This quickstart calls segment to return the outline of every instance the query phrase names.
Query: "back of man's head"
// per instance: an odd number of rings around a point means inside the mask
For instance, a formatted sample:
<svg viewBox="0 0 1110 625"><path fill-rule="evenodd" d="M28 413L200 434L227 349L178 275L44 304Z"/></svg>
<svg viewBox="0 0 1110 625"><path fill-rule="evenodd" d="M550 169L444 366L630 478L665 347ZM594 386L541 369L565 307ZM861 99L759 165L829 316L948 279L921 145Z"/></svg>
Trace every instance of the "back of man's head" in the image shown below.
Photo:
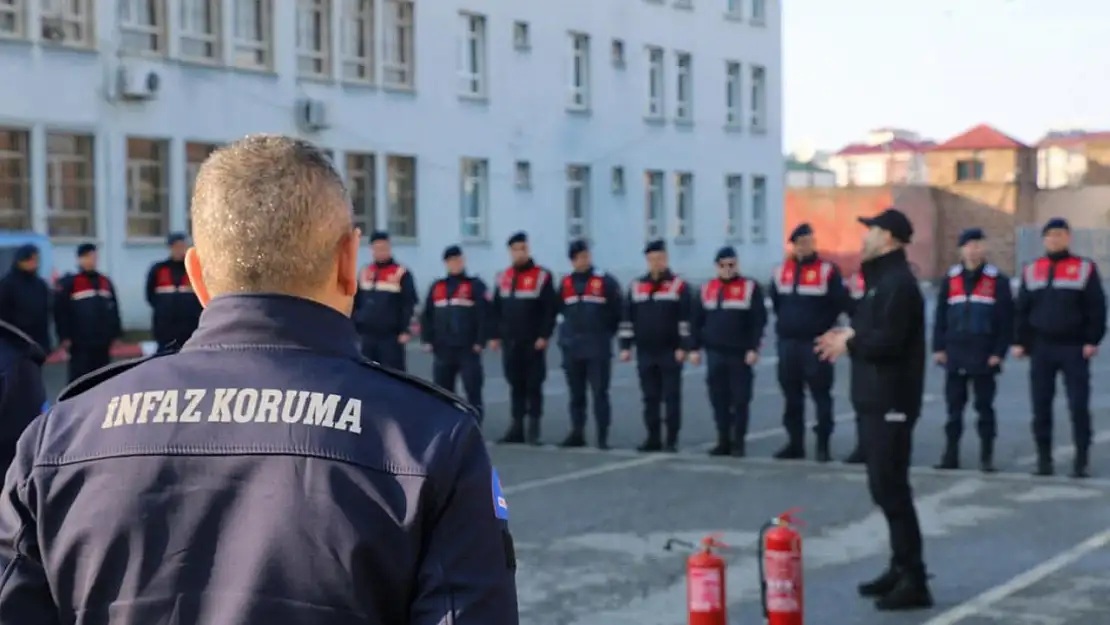
<svg viewBox="0 0 1110 625"><path fill-rule="evenodd" d="M240 293L278 293L324 300L354 294L348 283L357 261L358 238L353 229L350 203L344 184L325 153L309 142L276 135L251 135L218 150L205 161L197 175L191 213L194 248L190 265L200 271L202 286L197 292L203 302L218 295ZM336 306L336 301L323 302Z"/></svg>

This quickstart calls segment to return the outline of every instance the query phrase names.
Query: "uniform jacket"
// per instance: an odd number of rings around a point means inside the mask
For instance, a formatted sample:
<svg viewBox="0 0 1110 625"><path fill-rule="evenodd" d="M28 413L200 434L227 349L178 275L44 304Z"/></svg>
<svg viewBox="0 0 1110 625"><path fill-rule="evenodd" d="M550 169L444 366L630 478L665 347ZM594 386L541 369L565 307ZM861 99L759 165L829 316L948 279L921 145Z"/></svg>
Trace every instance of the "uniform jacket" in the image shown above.
<svg viewBox="0 0 1110 625"><path fill-rule="evenodd" d="M624 301L624 307L619 333L620 350L628 350L634 345L640 351L673 351L679 349L690 349L690 319L693 307L691 292L694 288L682 278L667 270L655 278L647 273L631 283Z"/></svg>
<svg viewBox="0 0 1110 625"><path fill-rule="evenodd" d="M54 309L56 330L59 341L69 340L74 347L104 348L122 336L122 330L119 309L114 285L108 277L94 270L66 275L58 282Z"/></svg>
<svg viewBox="0 0 1110 625"><path fill-rule="evenodd" d="M1023 267L1021 283L1016 303L1015 332L1015 343L1030 351L1037 340L1076 345L1099 345L1106 331L1107 301L1097 266L1091 259L1072 255L1066 252L1043 256Z"/></svg>
<svg viewBox="0 0 1110 625"><path fill-rule="evenodd" d="M42 377L41 367L46 355L37 342L14 326L0 321L0 471L6 471L14 456L17 441L24 430L42 410L47 399ZM0 604L0 617L4 614ZM0 595L1 603L4 595Z"/></svg>
<svg viewBox="0 0 1110 625"><path fill-rule="evenodd" d="M841 313L849 313L852 308L852 299L835 264L814 255L800 260L792 258L776 268L769 291L775 317L775 329L778 339L812 340L835 326Z"/></svg>
<svg viewBox="0 0 1110 625"><path fill-rule="evenodd" d="M987 264L975 269L966 269L962 264L951 267L939 289L934 317L933 352L946 352L948 369L969 374L981 374L989 372L988 359L992 356L1004 358L1009 349L1013 334L1014 305L1009 278L994 266Z"/></svg>
<svg viewBox="0 0 1110 625"><path fill-rule="evenodd" d="M419 301L414 280L407 268L391 260L373 263L363 268L360 274L360 284L352 315L359 333L365 337L374 337L378 338L395 337L410 331L416 306Z"/></svg>
<svg viewBox="0 0 1110 625"><path fill-rule="evenodd" d="M464 275L448 276L433 282L426 298L421 321L422 341L436 348L470 348L484 345L488 339L490 324L490 294L484 282L480 278Z"/></svg>
<svg viewBox="0 0 1110 625"><path fill-rule="evenodd" d="M6 623L296 625L518 625L508 508L471 409L452 395L407 375L382 369L360 358L354 326L343 314L310 301L286 296L218 296L204 311L198 331L180 350L104 369L76 382L22 437L0 504L0 620Z"/></svg>
<svg viewBox="0 0 1110 625"><path fill-rule="evenodd" d="M495 322L491 338L512 342L533 342L540 338L549 340L554 331L559 305L558 295L555 291L552 274L545 268L530 261L518 267L511 267L498 275L492 303Z"/></svg>
<svg viewBox="0 0 1110 625"><path fill-rule="evenodd" d="M148 273L146 285L146 299L152 310L152 329L155 340L162 344L183 344L197 328L202 307L193 290L183 262L168 259L153 265Z"/></svg>
<svg viewBox="0 0 1110 625"><path fill-rule="evenodd" d="M868 290L858 304L852 323L855 335L848 343L851 366L851 399L857 412L871 415L893 413L902 413L912 418L920 416L924 386L926 350L925 337L924 299L917 281L911 270L903 250L898 250L865 262L862 269Z"/></svg>
<svg viewBox="0 0 1110 625"><path fill-rule="evenodd" d="M612 355L612 341L619 328L623 312L621 287L613 276L591 267L588 271L567 273L560 281L559 295L561 304L559 310L563 318L559 331L559 344L564 354L578 358L594 358L609 359Z"/></svg>
<svg viewBox="0 0 1110 625"><path fill-rule="evenodd" d="M0 281L0 319L11 324L33 339L45 351L49 351L51 346L49 327L51 291L47 284L35 273L23 271L13 264L12 268Z"/></svg>
<svg viewBox="0 0 1110 625"><path fill-rule="evenodd" d="M743 276L730 279L714 278L701 287L700 296L695 303L691 331L693 349L705 349L740 355L760 349L767 320L767 313L762 290L756 280Z"/></svg>

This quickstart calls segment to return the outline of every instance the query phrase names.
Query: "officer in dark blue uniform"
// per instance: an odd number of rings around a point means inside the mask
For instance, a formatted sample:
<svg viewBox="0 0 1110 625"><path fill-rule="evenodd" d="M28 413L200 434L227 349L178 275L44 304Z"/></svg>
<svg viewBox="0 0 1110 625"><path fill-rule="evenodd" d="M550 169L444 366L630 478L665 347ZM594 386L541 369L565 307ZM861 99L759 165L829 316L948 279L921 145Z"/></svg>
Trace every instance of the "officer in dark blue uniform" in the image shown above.
<svg viewBox="0 0 1110 625"><path fill-rule="evenodd" d="M994 472L993 456L997 425L994 408L998 374L1013 337L1014 306L1009 278L995 266L984 262L983 231L976 227L962 232L959 238L962 262L950 268L939 289L934 318L933 349L935 362L947 369L945 388L948 416L945 428L947 444L937 469L959 469L959 445L963 430L963 413L968 400L969 382L974 393L974 407L979 416L977 425L980 441L980 469L985 472Z"/></svg>
<svg viewBox="0 0 1110 625"><path fill-rule="evenodd" d="M1072 477L1087 477L1091 439L1090 390L1090 360L1095 357L1106 330L1107 301L1097 266L1091 259L1074 255L1070 251L1070 227L1064 219L1056 218L1048 221L1042 231L1047 254L1024 266L1016 304L1014 357L1031 357L1030 386L1034 414L1032 426L1038 457L1036 475L1051 475L1054 471L1052 452L1053 410L1057 375L1062 372L1071 416L1075 451Z"/></svg>
<svg viewBox="0 0 1110 625"><path fill-rule="evenodd" d="M551 271L536 263L531 256L527 235L523 232L517 232L510 237L507 242L513 264L498 275L492 305L494 321L490 344L492 350L501 349L504 374L510 388L511 410L511 425L498 442L506 444L528 443L532 445L540 445L540 430L544 400L542 387L547 374L547 347L555 326L559 303Z"/></svg>
<svg viewBox="0 0 1110 625"><path fill-rule="evenodd" d="M619 331L620 359L626 363L632 359L631 348L635 346L639 380L642 394L644 422L648 436L638 448L640 452L676 451L682 420L681 404L682 372L690 341L691 286L669 269L665 244L661 239L648 243L645 249L649 272L633 281L624 300L624 312ZM666 404L666 438L662 434L661 407Z"/></svg>
<svg viewBox="0 0 1110 625"><path fill-rule="evenodd" d="M569 394L569 410L571 422L571 431L562 443L562 447L581 447L586 445L585 429L587 418L587 389L592 399L597 437L596 444L599 449L608 449L608 435L611 419L611 408L609 394L612 365L612 344L622 317L621 289L614 277L595 268L587 243L579 240L570 244L568 254L574 270L562 279L559 291L563 321L559 329L559 345L561 349Z"/></svg>
<svg viewBox="0 0 1110 625"><path fill-rule="evenodd" d="M168 623L340 625L515 625L519 624L508 504L483 442L474 411L455 396L421 380L365 360L358 351L359 338L349 316L358 287L359 232L342 181L323 152L305 141L273 136L249 137L216 151L200 168L192 211L194 246L185 259L195 292L206 306L198 330L179 350L106 368L68 388L54 407L30 425L20 440L0 503L0 623Z"/></svg>
<svg viewBox="0 0 1110 625"><path fill-rule="evenodd" d="M452 245L445 249L443 256L448 275L434 282L429 290L421 319L422 337L426 350L434 353L433 382L442 387L454 392L457 378L461 377L468 402L481 413L483 407L482 390L484 380L481 356L486 343L489 325L489 292L485 283L480 278L466 275L463 253L459 246Z"/></svg>
<svg viewBox="0 0 1110 625"><path fill-rule="evenodd" d="M783 424L788 436L788 443L774 455L778 459L803 459L806 455L804 436L805 422L805 391L807 386L816 408L816 459L820 462L830 461L830 439L834 429L833 393L834 369L831 363L821 361L813 351L814 340L835 326L841 314L851 312L852 300L837 266L817 256L811 225L801 223L790 235L794 253L783 264L775 268L769 291L775 315L775 329L778 340L778 380L784 396Z"/></svg>
<svg viewBox="0 0 1110 625"><path fill-rule="evenodd" d="M56 332L61 345L69 351L68 374L71 382L110 363L112 346L122 337L122 328L116 291L111 280L97 269L97 249L94 244L85 243L77 246L78 272L66 275L58 281L54 308Z"/></svg>
<svg viewBox="0 0 1110 625"><path fill-rule="evenodd" d="M146 299L152 310L152 331L159 350L182 345L197 328L202 308L192 289L185 267L184 257L188 247L187 238L182 232L169 235L167 242L170 252L169 258L154 264L148 273L146 285Z"/></svg>
<svg viewBox="0 0 1110 625"><path fill-rule="evenodd" d="M365 357L386 366L402 371L406 370L406 350L411 337L411 328L415 308L419 300L413 276L407 268L394 260L388 233L376 230L370 238L374 262L364 267L359 276L360 286L355 302L353 317L362 340L362 352Z"/></svg>
<svg viewBox="0 0 1110 625"><path fill-rule="evenodd" d="M718 435L717 445L708 453L714 456L730 455L741 457L745 454L745 446L754 381L754 365L758 362L762 339L767 321L767 313L762 290L756 280L739 274L736 250L724 246L716 255L718 276L701 287L700 296L695 302L691 325L692 351L690 355L692 364L700 365L700 349L705 348L707 359L707 382Z"/></svg>
<svg viewBox="0 0 1110 625"><path fill-rule="evenodd" d="M16 249L11 269L0 281L0 321L6 321L34 340L46 352L51 351L50 328L50 308L51 290L39 274L40 266L40 255L37 246L27 244Z"/></svg>
<svg viewBox="0 0 1110 625"><path fill-rule="evenodd" d="M46 395L41 372L41 367L45 359L45 353L36 341L11 324L0 320L0 471L6 472L15 454L16 442L24 430L42 410L46 401Z"/></svg>

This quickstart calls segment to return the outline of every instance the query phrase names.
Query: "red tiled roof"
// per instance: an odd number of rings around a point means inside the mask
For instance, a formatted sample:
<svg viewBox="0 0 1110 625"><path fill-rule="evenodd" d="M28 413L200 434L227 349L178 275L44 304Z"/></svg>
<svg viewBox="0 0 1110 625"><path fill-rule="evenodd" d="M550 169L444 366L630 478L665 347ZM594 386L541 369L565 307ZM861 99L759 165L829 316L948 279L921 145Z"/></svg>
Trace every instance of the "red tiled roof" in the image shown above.
<svg viewBox="0 0 1110 625"><path fill-rule="evenodd" d="M932 148L932 151L983 150L1011 150L1029 147L1019 141L986 124L981 124Z"/></svg>
<svg viewBox="0 0 1110 625"><path fill-rule="evenodd" d="M861 144L851 144L838 151L834 156L858 156L874 154L912 152L921 152L929 149L936 144L931 141L916 142L899 139L894 139L892 141L877 145Z"/></svg>
<svg viewBox="0 0 1110 625"><path fill-rule="evenodd" d="M1050 134L1037 143L1037 147L1041 148L1052 147L1074 147L1081 146L1087 143L1097 141L1103 142L1110 141L1110 131L1093 131L1089 132L1082 132L1070 134L1056 135Z"/></svg>

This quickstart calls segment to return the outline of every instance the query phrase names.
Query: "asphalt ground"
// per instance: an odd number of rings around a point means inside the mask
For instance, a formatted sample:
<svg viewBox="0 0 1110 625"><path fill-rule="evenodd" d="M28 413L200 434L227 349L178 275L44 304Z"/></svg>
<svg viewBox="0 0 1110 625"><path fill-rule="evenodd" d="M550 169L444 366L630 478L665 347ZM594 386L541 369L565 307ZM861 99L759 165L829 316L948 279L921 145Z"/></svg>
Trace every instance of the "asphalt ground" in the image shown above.
<svg viewBox="0 0 1110 625"><path fill-rule="evenodd" d="M929 612L883 615L855 595L855 583L881 571L888 557L886 525L869 500L862 471L839 463L777 462L768 458L785 441L780 425L782 402L775 378L773 350L766 352L758 368L747 459L710 459L704 452L715 437L702 369L687 367L684 380L684 423L680 454L641 455L632 450L644 437L635 365L615 363L611 393L614 418L610 451L490 446L503 482L519 556L518 582L522 622L531 625L679 625L685 622L685 554L662 549L669 537L692 541L717 531L729 545L729 623L760 623L755 554L758 528L774 515L799 506L805 523L805 608L809 625L1106 625L1110 620L1110 427L1110 389L1105 384L1110 368L1106 360L1095 362L1092 405L1097 433L1091 479L1035 478L1028 474L1035 458L1029 430L1028 363L1008 362L1001 377L996 408L1000 419L996 475L983 475L975 470L977 440L969 408L962 460L971 470L940 472L928 468L939 459L943 443L943 372L929 370L925 410L916 430L913 478L937 607ZM557 353L550 353L544 442L557 443L568 432L567 393ZM488 439L497 439L508 424L508 391L497 354L485 355ZM835 453L846 456L854 442L846 363L837 365ZM1071 457L1070 434L1062 387L1057 402L1056 459L1064 474ZM412 350L409 370L430 377L430 356ZM46 373L52 392L61 388L65 369L51 365Z"/></svg>

